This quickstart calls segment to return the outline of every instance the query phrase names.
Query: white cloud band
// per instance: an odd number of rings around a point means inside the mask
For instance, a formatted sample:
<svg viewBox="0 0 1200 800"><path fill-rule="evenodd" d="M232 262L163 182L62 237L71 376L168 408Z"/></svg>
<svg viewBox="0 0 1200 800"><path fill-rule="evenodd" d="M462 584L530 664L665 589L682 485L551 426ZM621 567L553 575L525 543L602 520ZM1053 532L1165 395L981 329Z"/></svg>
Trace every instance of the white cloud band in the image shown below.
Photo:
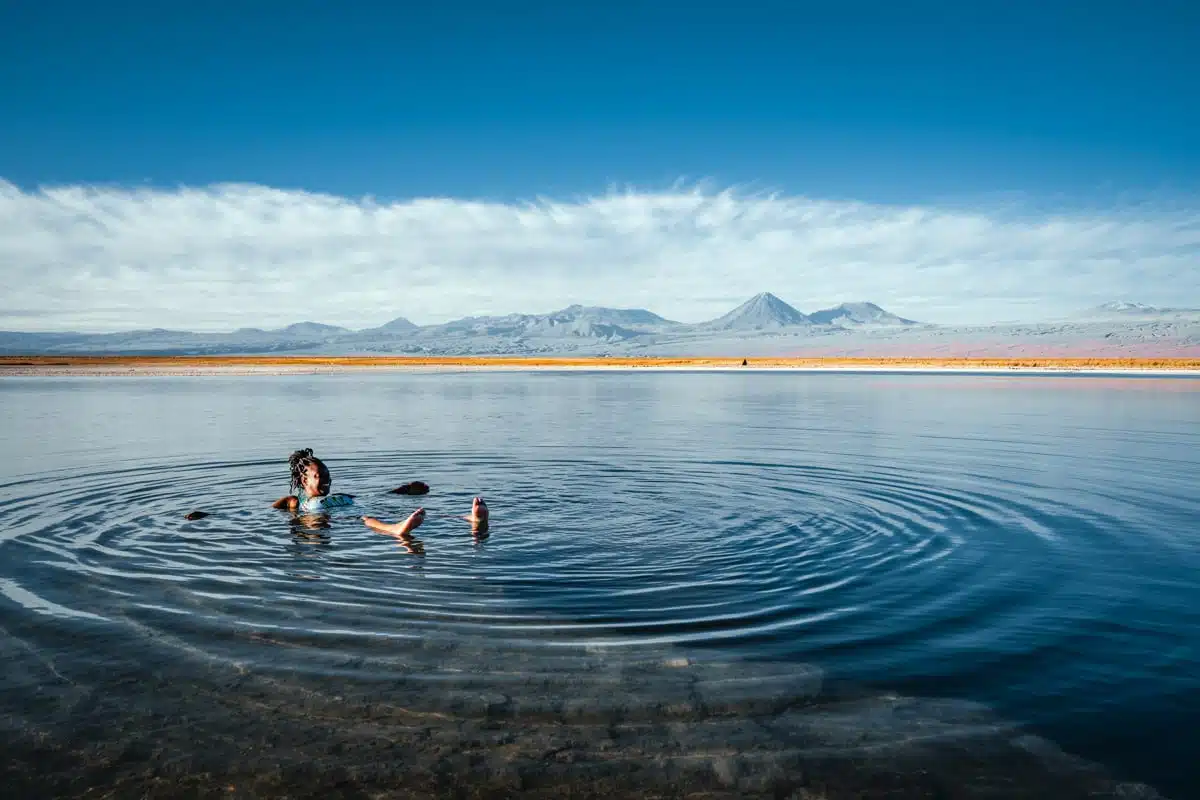
<svg viewBox="0 0 1200 800"><path fill-rule="evenodd" d="M684 322L716 317L757 291L772 291L805 312L846 300L871 300L902 316L944 323L1046 318L1117 298L1169 305L1200 305L1200 210L1140 208L1051 214L878 205L683 187L661 192L616 192L574 201L509 204L433 198L390 203L244 185L169 190L58 186L29 192L0 181L0 268L5 288L0 303L0 329L114 330L156 326L197 330L228 330L242 326L273 327L305 319L363 328L403 315L422 325L474 314L548 311L573 303L645 308Z"/></svg>

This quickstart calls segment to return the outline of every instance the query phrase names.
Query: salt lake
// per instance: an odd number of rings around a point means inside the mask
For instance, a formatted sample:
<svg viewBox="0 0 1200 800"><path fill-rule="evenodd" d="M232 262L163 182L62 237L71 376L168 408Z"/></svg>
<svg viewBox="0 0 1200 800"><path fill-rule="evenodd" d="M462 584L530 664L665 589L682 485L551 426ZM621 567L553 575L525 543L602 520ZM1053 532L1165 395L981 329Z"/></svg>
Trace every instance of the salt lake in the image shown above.
<svg viewBox="0 0 1200 800"><path fill-rule="evenodd" d="M0 379L0 740L8 757L0 777L22 797L83 795L360 796L527 794L686 794L789 796L1200 796L1200 407L1200 378L1178 377L575 371L153 377L11 377ZM330 465L333 491L356 494L356 506L302 519L269 507L288 490L287 454L309 446ZM360 514L398 520L420 505L429 517L407 543L364 528ZM492 509L490 536L477 538L460 518L480 494ZM423 498L388 493L411 479L433 487Z"/></svg>

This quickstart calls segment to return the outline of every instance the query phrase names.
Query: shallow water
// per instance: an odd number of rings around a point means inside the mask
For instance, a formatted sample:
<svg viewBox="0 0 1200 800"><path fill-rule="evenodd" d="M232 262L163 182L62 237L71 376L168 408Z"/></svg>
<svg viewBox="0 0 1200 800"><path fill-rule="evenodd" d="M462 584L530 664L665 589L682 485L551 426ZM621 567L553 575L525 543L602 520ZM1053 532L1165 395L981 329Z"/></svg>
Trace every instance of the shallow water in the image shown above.
<svg viewBox="0 0 1200 800"><path fill-rule="evenodd" d="M250 696L256 701L354 721L345 697L394 711L512 718L532 714L614 713L627 722L703 709L712 717L784 711L819 692L875 699L870 711L839 717L840 731L878 715L878 698L930 698L983 704L967 712L922 699L912 715L955 729L1007 730L1016 722L1125 780L1145 782L1179 798L1200 794L1193 758L1200 738L1200 380L1187 378L735 373L494 373L166 378L0 379L0 613L6 670L0 690L14 752L45 758L30 742L58 742L61 753L79 751L79 730L90 730L94 768L60 767L57 788L129 778L129 764L194 756L185 738L163 753L128 750L133 721L200 714L183 697ZM358 495L358 508L303 522L268 507L287 487L286 455L310 446L331 465L334 490ZM361 512L396 520L421 504L431 513L411 543L365 530ZM460 519L476 493L487 497L494 519L490 537L478 541ZM415 478L434 487L423 499L389 495L387 490ZM718 785L747 790L717 765ZM200 522L182 519L193 508L212 513ZM121 754L103 761L106 740Z"/></svg>

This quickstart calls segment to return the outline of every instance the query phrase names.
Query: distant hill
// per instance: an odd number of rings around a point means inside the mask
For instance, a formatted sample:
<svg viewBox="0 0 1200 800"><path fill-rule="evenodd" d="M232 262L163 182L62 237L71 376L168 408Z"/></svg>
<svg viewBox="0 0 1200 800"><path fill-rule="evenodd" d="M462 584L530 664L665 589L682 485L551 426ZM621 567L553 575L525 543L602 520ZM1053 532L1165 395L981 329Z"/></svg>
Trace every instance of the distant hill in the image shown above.
<svg viewBox="0 0 1200 800"><path fill-rule="evenodd" d="M844 327L877 326L899 326L920 324L915 321L900 317L885 310L876 304L868 302L852 302L841 304L835 307L814 312L807 317L815 324L824 325L836 325Z"/></svg>
<svg viewBox="0 0 1200 800"><path fill-rule="evenodd" d="M809 318L776 296L767 291L754 296L730 312L716 319L696 325L696 329L708 331L742 331L772 329L811 325Z"/></svg>
<svg viewBox="0 0 1200 800"><path fill-rule="evenodd" d="M1074 316L1079 318L1098 319L1159 319L1172 317L1200 315L1200 308L1166 307L1159 307L1137 302L1125 301L1113 301L1091 308L1083 310Z"/></svg>
<svg viewBox="0 0 1200 800"><path fill-rule="evenodd" d="M347 328L306 321L289 325L270 332L288 336L303 337L320 337L335 336L351 332Z"/></svg>
<svg viewBox="0 0 1200 800"><path fill-rule="evenodd" d="M501 316L468 317L439 325L421 328L416 334L420 340L429 340L444 337L498 337L513 339L532 337L553 339L572 338L626 339L638 335L639 331L604 321L609 315L601 313L583 313L567 310L547 314L513 314ZM592 309L597 312L615 311L611 309Z"/></svg>
<svg viewBox="0 0 1200 800"><path fill-rule="evenodd" d="M416 330L420 327L404 317L398 317L373 329L368 329L372 331L392 333L402 333L411 332Z"/></svg>
<svg viewBox="0 0 1200 800"><path fill-rule="evenodd" d="M665 329L682 324L664 318L645 309L622 309L592 306L584 306L575 304L547 316L575 320L585 320L595 323L618 326L633 329Z"/></svg>
<svg viewBox="0 0 1200 800"><path fill-rule="evenodd" d="M978 355L983 353L1005 355L1200 357L1200 311L1157 307L1131 302L1106 303L1073 319L1041 324L1015 324L948 327L915 323L868 302L848 302L806 315L771 293L764 291L716 320L697 324L676 323L645 309L574 305L550 313L468 317L441 324L420 326L401 316L377 327L358 330L308 321L270 330L250 326L231 332L190 332L158 328L98 334L71 332L0 332L0 355L225 355L256 354L514 356L597 355L661 356L682 355Z"/></svg>
<svg viewBox="0 0 1200 800"><path fill-rule="evenodd" d="M1148 305L1136 302L1122 301L1112 301L1088 310L1111 313L1150 313L1162 311L1163 309Z"/></svg>

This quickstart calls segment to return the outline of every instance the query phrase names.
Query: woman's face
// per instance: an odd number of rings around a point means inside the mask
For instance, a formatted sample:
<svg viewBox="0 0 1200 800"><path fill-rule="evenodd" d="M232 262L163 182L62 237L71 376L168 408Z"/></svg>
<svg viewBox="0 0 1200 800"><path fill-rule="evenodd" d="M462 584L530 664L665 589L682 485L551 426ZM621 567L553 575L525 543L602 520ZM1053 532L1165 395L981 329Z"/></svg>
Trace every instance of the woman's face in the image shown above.
<svg viewBox="0 0 1200 800"><path fill-rule="evenodd" d="M301 482L300 487L310 497L319 495L320 479L320 471L318 466L314 463L309 463L305 468L301 476Z"/></svg>

